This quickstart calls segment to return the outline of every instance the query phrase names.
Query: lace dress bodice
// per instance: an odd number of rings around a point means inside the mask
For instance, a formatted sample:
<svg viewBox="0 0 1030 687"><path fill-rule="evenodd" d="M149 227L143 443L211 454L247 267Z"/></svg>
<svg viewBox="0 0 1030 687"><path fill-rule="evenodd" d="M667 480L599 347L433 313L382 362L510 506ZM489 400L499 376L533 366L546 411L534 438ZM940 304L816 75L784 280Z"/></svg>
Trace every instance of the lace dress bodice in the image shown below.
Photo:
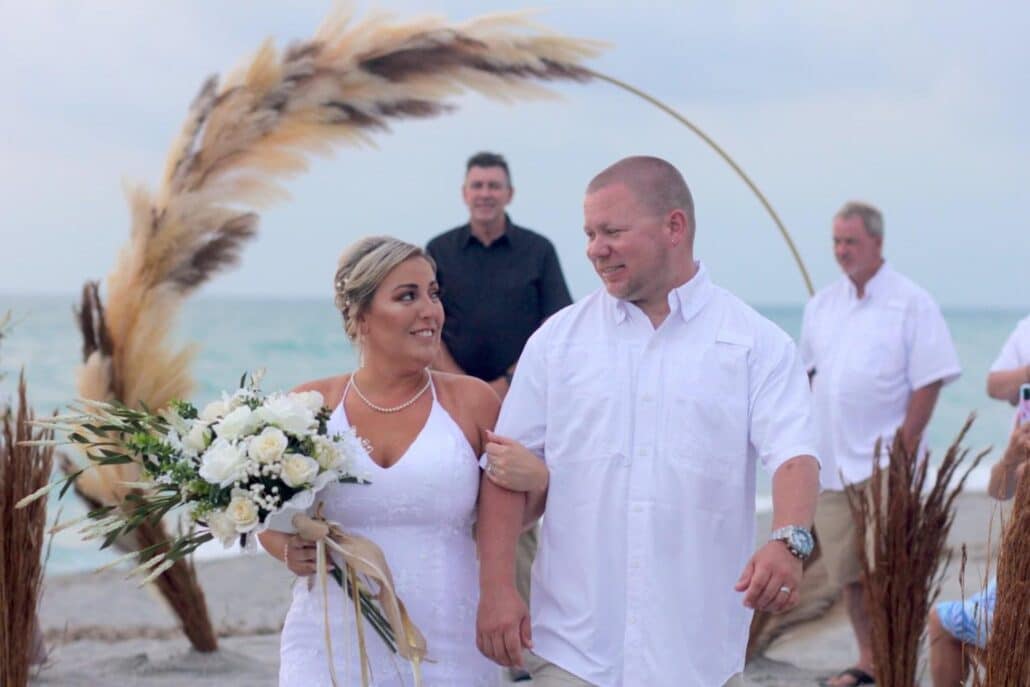
<svg viewBox="0 0 1030 687"><path fill-rule="evenodd" d="M459 426L438 401L433 387L433 402L425 425L402 457L388 469L380 467L363 451L354 469L369 478L370 485L335 484L327 486L316 500L324 503L323 515L349 531L368 537L383 549L399 595L427 641L428 659L421 668L425 687L496 685L497 669L478 652L475 643L475 622L478 599L478 575L472 529L479 482L479 470L474 452ZM280 676L281 687L312 687L331 684L325 652L321 590L310 589L306 580L297 580L282 634ZM356 659L353 608L344 592L331 580L329 603L334 662L341 686L360 685L360 669ZM400 687L412 684L411 668L403 658L391 653L366 622L365 634L375 687ZM330 433L346 431L350 427L344 407L347 392L328 422Z"/></svg>

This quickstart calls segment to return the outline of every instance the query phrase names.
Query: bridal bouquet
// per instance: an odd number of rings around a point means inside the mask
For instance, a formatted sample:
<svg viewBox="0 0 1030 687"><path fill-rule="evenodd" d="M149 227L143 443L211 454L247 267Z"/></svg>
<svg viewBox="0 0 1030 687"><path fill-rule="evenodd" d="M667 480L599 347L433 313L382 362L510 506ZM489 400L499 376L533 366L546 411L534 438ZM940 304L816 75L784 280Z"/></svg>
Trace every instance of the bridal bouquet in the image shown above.
<svg viewBox="0 0 1030 687"><path fill-rule="evenodd" d="M185 401L174 401L160 413L95 401L83 401L72 407L73 413L38 422L67 433L68 442L82 447L91 464L23 499L18 508L42 497L63 482L61 496L84 471L105 465L136 463L140 472L139 481L122 483L129 491L121 505L96 508L80 519L54 527L54 532L87 521L82 531L84 539L101 539L104 549L148 520L158 521L175 508L182 508L193 527L176 538L123 556L107 567L138 556L143 562L132 572L145 575L141 585L152 580L204 543L218 538L227 547L237 540L245 547L253 546L254 535L268 528L295 532L317 544L319 580L325 594L325 571L332 562L332 575L351 597L356 608L391 649L412 661L418 681L418 663L425 654L425 642L394 592L392 578L381 550L371 541L345 532L336 524L322 520L320 504L314 517L308 516L320 491L330 483L368 483L352 471L356 452L362 450L362 441L352 429L342 434L329 434L327 424L330 414L319 391L262 394L258 375L244 376L238 390L199 409ZM360 623L358 637L363 674L367 658Z"/></svg>
<svg viewBox="0 0 1030 687"><path fill-rule="evenodd" d="M64 490L84 471L95 466L134 462L140 467L141 481L122 483L136 491L127 495L125 505L100 507L77 521L59 526L63 529L85 520L93 521L82 531L87 539L102 538L105 548L147 519L159 519L173 509L183 507L194 528L169 543L167 552L148 558L142 569L151 569L144 583L161 574L174 560L189 554L206 541L218 539L228 548L237 538L244 547L252 546L252 535L266 528L274 518L288 526L288 514L307 510L320 490L332 482L361 483L362 479L352 473L354 451L360 449L360 440L353 431L329 436L326 424L330 413L318 391L262 394L256 376L244 377L238 390L206 405L201 411L186 401L173 401L165 411L157 413L89 400L73 407L74 412L45 422L68 433L68 441L83 448L92 464L67 478ZM23 500L27 504L62 483L57 481Z"/></svg>

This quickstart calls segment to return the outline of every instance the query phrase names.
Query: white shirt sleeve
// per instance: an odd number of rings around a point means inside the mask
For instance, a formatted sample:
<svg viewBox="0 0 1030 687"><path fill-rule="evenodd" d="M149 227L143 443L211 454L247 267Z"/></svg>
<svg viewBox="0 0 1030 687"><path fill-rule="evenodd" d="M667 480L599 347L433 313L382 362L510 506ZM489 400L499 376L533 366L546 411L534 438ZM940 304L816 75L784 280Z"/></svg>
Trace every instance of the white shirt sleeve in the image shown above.
<svg viewBox="0 0 1030 687"><path fill-rule="evenodd" d="M495 433L515 440L546 461L545 452L547 394L547 377L546 342L541 335L545 330L538 330L527 342L519 359L508 391L503 402Z"/></svg>
<svg viewBox="0 0 1030 687"><path fill-rule="evenodd" d="M750 441L758 457L770 475L785 462L799 455L811 455L817 458L815 434L811 411L811 397L806 372L794 343L785 335L774 338L769 336L753 351L754 359L749 363L751 380L750 397L751 416L750 423Z"/></svg>
<svg viewBox="0 0 1030 687"><path fill-rule="evenodd" d="M799 344L799 353L806 373L810 374L816 367L815 355L813 341L813 301L809 300L804 309Z"/></svg>
<svg viewBox="0 0 1030 687"><path fill-rule="evenodd" d="M916 302L906 321L906 342L908 351L907 376L910 387L915 390L940 380L947 384L960 377L961 369L957 353L945 320L938 306L927 297Z"/></svg>
<svg viewBox="0 0 1030 687"><path fill-rule="evenodd" d="M1020 322L1007 339L998 356L990 368L989 372L1012 370L1025 365L1030 364L1030 360L1025 360L1020 357L1020 343L1023 338L1028 339L1026 347L1030 349L1030 317Z"/></svg>

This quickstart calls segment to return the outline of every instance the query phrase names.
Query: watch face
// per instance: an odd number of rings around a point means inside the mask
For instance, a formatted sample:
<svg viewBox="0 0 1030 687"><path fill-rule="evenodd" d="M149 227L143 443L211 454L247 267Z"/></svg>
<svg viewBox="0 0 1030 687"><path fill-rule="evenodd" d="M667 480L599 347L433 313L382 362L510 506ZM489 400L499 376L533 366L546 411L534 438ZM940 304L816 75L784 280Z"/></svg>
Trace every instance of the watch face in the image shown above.
<svg viewBox="0 0 1030 687"><path fill-rule="evenodd" d="M800 528L796 528L790 534L790 543L793 548L803 555L809 555L814 547L814 541L811 534L807 530Z"/></svg>

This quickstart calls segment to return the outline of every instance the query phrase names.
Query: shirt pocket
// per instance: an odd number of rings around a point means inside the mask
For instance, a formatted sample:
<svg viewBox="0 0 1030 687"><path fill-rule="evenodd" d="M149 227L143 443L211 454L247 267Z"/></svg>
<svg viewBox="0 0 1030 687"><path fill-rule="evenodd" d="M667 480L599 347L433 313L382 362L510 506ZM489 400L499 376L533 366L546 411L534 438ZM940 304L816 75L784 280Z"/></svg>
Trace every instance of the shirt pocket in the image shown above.
<svg viewBox="0 0 1030 687"><path fill-rule="evenodd" d="M576 344L566 346L552 357L549 376L560 381L550 387L548 400L546 448L548 464L552 470L567 465L595 461L609 461L623 455L623 444L628 416L620 417L622 398L618 392L618 375L605 364L603 345Z"/></svg>
<svg viewBox="0 0 1030 687"><path fill-rule="evenodd" d="M746 341L719 340L705 353L692 376L674 388L666 422L668 440L662 452L672 470L701 479L699 483L713 486L743 483L747 473L744 468L748 453L749 427L749 389L748 360L749 346Z"/></svg>
<svg viewBox="0 0 1030 687"><path fill-rule="evenodd" d="M860 335L862 339L853 343L859 347L857 358L856 372L860 375L867 375L878 381L892 383L905 377L907 359L904 326L904 304L891 302L876 315L874 326L868 326Z"/></svg>

